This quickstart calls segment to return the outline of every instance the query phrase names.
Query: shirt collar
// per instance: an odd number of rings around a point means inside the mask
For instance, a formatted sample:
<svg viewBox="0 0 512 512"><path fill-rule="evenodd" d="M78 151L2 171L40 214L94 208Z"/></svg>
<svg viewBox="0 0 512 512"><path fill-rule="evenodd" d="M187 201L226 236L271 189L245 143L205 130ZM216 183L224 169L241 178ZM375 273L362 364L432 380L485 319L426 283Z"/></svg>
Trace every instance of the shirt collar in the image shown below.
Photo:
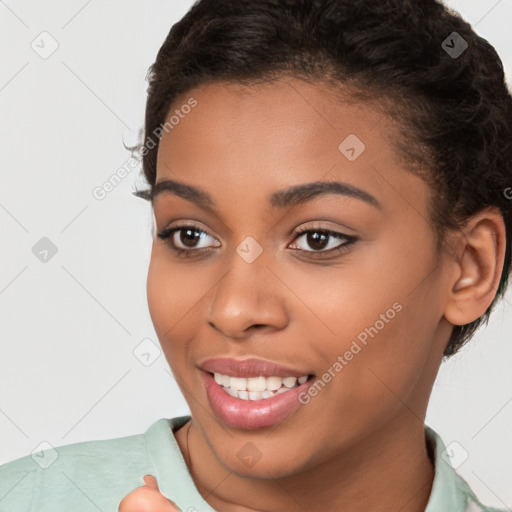
<svg viewBox="0 0 512 512"><path fill-rule="evenodd" d="M449 462L449 454L444 443L439 435L431 428L425 425L425 436L428 448L432 458L435 470L435 474L430 496L425 512L465 512L467 495L470 491L466 483L455 471Z"/></svg>
<svg viewBox="0 0 512 512"><path fill-rule="evenodd" d="M191 416L182 416L170 419L161 419L151 426L145 436L149 454L161 492L180 506L195 506L199 511L215 512L198 492L178 445L173 432L182 426L189 420ZM449 459L447 450L440 436L431 428L425 425L425 440L434 465L435 473L430 496L425 512L466 512L466 504L467 496L472 494L466 482L458 475L450 464L444 459Z"/></svg>
<svg viewBox="0 0 512 512"><path fill-rule="evenodd" d="M150 458L159 487L161 493L172 501L183 511L216 512L206 501L199 492L189 471L174 434L174 430L177 430L190 420L190 416L182 416L169 419L161 419L150 426L145 435L145 440L148 454Z"/></svg>

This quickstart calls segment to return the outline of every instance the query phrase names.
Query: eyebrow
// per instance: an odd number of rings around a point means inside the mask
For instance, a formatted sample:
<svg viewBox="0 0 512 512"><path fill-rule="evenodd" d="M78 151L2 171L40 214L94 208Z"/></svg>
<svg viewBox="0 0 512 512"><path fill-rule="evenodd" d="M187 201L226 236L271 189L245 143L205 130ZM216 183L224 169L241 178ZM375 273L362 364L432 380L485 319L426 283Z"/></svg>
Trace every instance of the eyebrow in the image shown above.
<svg viewBox="0 0 512 512"><path fill-rule="evenodd" d="M367 203L382 211L382 205L374 196L363 190L350 184L337 181L318 181L309 183L297 185L272 193L269 199L271 206L279 209L304 203L313 199L318 196L328 194L337 194L358 199ZM217 206L215 202L209 193L195 186L181 183L177 181L169 179L165 179L155 184L150 194L150 199L152 203L155 197L164 193L170 193L195 203L204 208L213 211Z"/></svg>

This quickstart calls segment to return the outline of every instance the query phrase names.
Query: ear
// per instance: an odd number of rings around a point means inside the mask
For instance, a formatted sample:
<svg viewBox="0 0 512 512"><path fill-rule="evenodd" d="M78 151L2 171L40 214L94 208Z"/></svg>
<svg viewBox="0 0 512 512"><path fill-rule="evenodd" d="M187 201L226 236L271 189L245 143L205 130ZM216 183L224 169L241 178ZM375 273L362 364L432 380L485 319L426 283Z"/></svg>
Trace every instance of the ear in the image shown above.
<svg viewBox="0 0 512 512"><path fill-rule="evenodd" d="M484 209L471 217L462 229L462 233L455 235L456 239L455 246L457 257L451 273L450 287L444 313L444 317L453 325L465 325L479 318L487 309L494 299L500 280L504 263L506 244L506 231L503 218L498 208L493 207Z"/></svg>

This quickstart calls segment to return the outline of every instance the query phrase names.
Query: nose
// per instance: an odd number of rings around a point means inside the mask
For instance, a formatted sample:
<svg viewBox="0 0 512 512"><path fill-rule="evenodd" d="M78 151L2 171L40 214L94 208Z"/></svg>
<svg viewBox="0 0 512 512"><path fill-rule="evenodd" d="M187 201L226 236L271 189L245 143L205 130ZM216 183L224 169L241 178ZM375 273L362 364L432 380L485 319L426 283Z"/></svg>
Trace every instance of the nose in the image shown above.
<svg viewBox="0 0 512 512"><path fill-rule="evenodd" d="M208 322L210 326L221 332L224 336L235 339L243 339L248 337L258 330L271 332L282 329L288 324L289 318L286 301L286 287L269 267L265 258L261 256L251 263L248 263L235 253L230 266L214 289L211 301Z"/></svg>

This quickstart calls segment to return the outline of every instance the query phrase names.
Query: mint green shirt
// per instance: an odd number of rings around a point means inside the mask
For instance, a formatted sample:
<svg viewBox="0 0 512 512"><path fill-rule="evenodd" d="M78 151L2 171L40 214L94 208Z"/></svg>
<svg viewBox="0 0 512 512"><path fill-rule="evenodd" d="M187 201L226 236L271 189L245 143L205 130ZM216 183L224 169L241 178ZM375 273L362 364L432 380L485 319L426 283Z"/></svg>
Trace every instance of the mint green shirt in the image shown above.
<svg viewBox="0 0 512 512"><path fill-rule="evenodd" d="M203 498L195 486L173 433L189 420L189 415L174 418L158 420L143 434L107 440L88 441L52 448L20 458L0 466L0 512L118 512L118 506L122 498L144 483L142 477L147 474L155 475L162 493L178 505L182 511L199 512L216 512ZM442 457L445 447L442 440L434 430L426 425L425 433L434 451L435 463L435 479L426 512L502 512L482 505L466 483Z"/></svg>

